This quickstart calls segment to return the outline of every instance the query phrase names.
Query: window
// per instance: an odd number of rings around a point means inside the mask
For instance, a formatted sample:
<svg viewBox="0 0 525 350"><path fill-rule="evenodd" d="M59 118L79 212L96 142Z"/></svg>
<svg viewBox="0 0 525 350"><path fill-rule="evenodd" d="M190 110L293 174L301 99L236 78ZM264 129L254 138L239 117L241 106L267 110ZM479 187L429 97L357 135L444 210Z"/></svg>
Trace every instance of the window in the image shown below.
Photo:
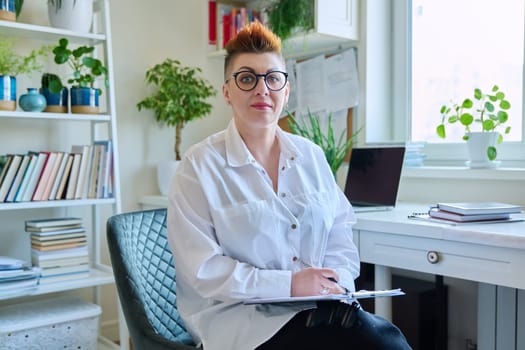
<svg viewBox="0 0 525 350"><path fill-rule="evenodd" d="M495 83L504 91L511 104L509 123L512 128L510 134L505 136L505 141L522 141L522 117L524 30L524 0L506 0L495 2L491 0L442 0L438 1L426 0L412 0L412 17L411 84L412 88L411 111L412 118L411 138L415 140L440 141L435 132L441 105L452 100L460 102L467 97L471 97L475 86L488 93ZM448 128L448 135L445 142L460 141L463 133L461 128Z"/></svg>

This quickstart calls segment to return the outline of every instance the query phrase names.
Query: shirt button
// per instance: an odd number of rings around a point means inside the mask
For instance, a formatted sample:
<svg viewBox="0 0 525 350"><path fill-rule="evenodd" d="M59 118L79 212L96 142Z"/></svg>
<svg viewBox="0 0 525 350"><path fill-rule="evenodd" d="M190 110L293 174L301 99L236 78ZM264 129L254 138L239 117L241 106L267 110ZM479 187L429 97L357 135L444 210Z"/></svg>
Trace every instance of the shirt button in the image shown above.
<svg viewBox="0 0 525 350"><path fill-rule="evenodd" d="M285 170L285 166L284 165L281 169L283 172Z"/></svg>
<svg viewBox="0 0 525 350"><path fill-rule="evenodd" d="M298 259L298 257L294 256L292 259L292 261L296 262Z"/></svg>
<svg viewBox="0 0 525 350"><path fill-rule="evenodd" d="M285 196L286 198L286 193L283 192L279 195L284 198Z"/></svg>
<svg viewBox="0 0 525 350"><path fill-rule="evenodd" d="M294 231L297 227L297 225L296 224L292 224L291 227Z"/></svg>
<svg viewBox="0 0 525 350"><path fill-rule="evenodd" d="M296 158L292 156L290 159L292 161L296 160L294 159Z"/></svg>

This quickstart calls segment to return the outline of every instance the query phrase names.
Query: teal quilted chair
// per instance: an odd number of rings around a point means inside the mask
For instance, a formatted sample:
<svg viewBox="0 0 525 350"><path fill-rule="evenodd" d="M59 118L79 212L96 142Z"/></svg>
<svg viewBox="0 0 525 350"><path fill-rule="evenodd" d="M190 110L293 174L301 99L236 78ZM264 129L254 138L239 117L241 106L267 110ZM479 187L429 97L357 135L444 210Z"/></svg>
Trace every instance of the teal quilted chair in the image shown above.
<svg viewBox="0 0 525 350"><path fill-rule="evenodd" d="M134 350L179 349L187 350L196 348L181 319L176 306L176 277L172 254L167 241L166 219L167 215L166 209L156 209L119 214L111 217L107 220L107 239L118 292L120 301L129 331Z"/></svg>

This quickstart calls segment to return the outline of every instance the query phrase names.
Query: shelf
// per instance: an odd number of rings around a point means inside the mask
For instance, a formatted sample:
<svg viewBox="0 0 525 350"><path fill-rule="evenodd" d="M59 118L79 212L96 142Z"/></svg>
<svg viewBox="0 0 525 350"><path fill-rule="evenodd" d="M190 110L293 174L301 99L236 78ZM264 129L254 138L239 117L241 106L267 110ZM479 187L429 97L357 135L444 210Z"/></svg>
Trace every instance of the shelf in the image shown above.
<svg viewBox="0 0 525 350"><path fill-rule="evenodd" d="M60 113L37 112L9 111L0 111L0 118L14 118L21 119L19 118L32 119L56 120L77 121L94 121L103 122L111 120L111 116L106 114L82 114Z"/></svg>
<svg viewBox="0 0 525 350"><path fill-rule="evenodd" d="M72 279L44 285L40 285L34 290L28 293L21 294L15 296L11 295L7 297L0 297L0 300L8 300L20 297L34 296L57 292L92 287L114 283L114 277L111 268L103 265L100 265L95 268L91 267L89 276L76 279Z"/></svg>
<svg viewBox="0 0 525 350"><path fill-rule="evenodd" d="M88 199L66 200L44 201L23 202L11 203L0 203L0 211L9 210L31 209L40 208L52 208L56 207L79 206L97 205L108 204L113 204L116 202L115 198L108 198L106 199Z"/></svg>
<svg viewBox="0 0 525 350"><path fill-rule="evenodd" d="M23 23L4 21L0 21L0 26L3 35L22 37L40 40L51 41L56 41L62 37L66 37L78 44L96 45L106 40L106 36L102 34L96 34L88 33L84 34L58 28Z"/></svg>

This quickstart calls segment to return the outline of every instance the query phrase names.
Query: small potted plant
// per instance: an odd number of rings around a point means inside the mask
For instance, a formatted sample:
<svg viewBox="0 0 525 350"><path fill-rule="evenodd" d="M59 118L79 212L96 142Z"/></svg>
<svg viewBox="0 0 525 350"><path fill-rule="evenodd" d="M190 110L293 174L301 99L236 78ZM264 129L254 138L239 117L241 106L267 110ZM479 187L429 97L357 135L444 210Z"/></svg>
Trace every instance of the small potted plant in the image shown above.
<svg viewBox="0 0 525 350"><path fill-rule="evenodd" d="M326 135L321 128L320 116L308 110L307 118L303 116L299 122L289 111L287 121L291 132L304 137L310 140L322 148L326 158L335 177L339 168L353 145L356 137L360 129L355 132L348 138L346 129L344 129L336 140L334 133L332 122L332 113L328 113L328 125Z"/></svg>
<svg viewBox="0 0 525 350"><path fill-rule="evenodd" d="M45 47L43 47L38 50L33 50L27 55L23 55L15 53L14 48L14 39L0 35L0 110L14 111L16 108L17 95L16 94L16 76L23 74L28 74L34 71L41 69L41 64L40 59L44 56L47 51Z"/></svg>
<svg viewBox="0 0 525 350"><path fill-rule="evenodd" d="M97 114L99 109L99 97L102 93L101 88L95 88L95 83L97 79L103 77L105 87L109 85L107 74L107 69L100 60L91 56L91 54L94 50L94 46L81 46L74 49L69 48L67 39L61 38L58 45L53 48L54 60L56 64L68 64L73 71L72 77L66 81L72 85L70 90L71 100L71 113ZM54 93L59 93L63 86L60 80L52 79L53 83L50 87L50 91Z"/></svg>
<svg viewBox="0 0 525 350"><path fill-rule="evenodd" d="M296 30L297 31L306 32L314 28L314 0L280 0L272 2L265 10L268 16L268 23L273 32L283 40L290 38Z"/></svg>
<svg viewBox="0 0 525 350"><path fill-rule="evenodd" d="M67 113L68 103L68 89L62 85L60 78L56 74L48 73L43 73L41 80L41 87L40 91L42 95L46 98L46 103L47 105L44 112L62 113ZM57 92L51 92L53 91L59 91Z"/></svg>
<svg viewBox="0 0 525 350"><path fill-rule="evenodd" d="M175 137L174 150L175 162L159 162L157 172L160 191L163 195L167 195L170 180L175 170L177 162L181 159L180 147L182 130L187 123L195 119L201 118L210 113L212 106L207 102L208 98L216 95L216 90L204 79L198 76L202 69L195 67L189 67L182 65L180 61L169 58L146 71L146 82L155 86L157 90L137 104L138 110L147 109L153 110L157 122L161 125L166 125L170 127L175 127ZM166 171L162 168L171 169Z"/></svg>
<svg viewBox="0 0 525 350"><path fill-rule="evenodd" d="M471 167L492 167L498 164L495 160L497 156L496 144L503 142L503 134L497 130L504 127L503 133L508 134L512 127L503 125L508 121L508 111L511 106L510 102L505 99L505 93L499 89L498 85L494 85L489 93L483 93L479 88L475 88L473 94L473 99L469 98L464 99L461 104L452 101L448 104L443 105L440 110L441 116L441 121L436 130L437 135L442 138L446 138L446 124L459 125L464 128L465 133L463 138L467 143L470 160L467 164ZM473 130L475 127L478 131Z"/></svg>

